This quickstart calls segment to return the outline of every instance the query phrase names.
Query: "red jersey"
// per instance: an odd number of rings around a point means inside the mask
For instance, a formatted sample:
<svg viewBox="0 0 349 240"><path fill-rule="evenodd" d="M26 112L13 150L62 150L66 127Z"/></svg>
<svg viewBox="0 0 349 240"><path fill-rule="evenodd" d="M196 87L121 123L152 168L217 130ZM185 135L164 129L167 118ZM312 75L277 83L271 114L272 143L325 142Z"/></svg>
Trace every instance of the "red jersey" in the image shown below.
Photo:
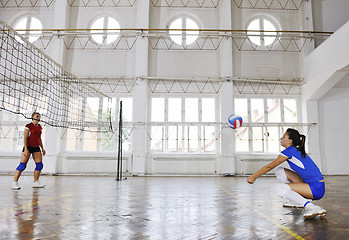
<svg viewBox="0 0 349 240"><path fill-rule="evenodd" d="M37 125L37 126L32 123L25 125L25 129L27 129L29 130L28 145L30 147L38 147L40 146L40 142L41 138L42 128L40 124Z"/></svg>

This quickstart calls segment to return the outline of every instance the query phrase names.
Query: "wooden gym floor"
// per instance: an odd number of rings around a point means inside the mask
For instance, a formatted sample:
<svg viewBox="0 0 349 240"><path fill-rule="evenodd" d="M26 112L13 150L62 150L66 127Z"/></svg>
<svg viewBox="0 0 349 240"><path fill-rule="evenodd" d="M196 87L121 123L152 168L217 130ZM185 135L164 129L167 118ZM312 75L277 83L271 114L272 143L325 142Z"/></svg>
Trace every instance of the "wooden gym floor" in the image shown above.
<svg viewBox="0 0 349 240"><path fill-rule="evenodd" d="M301 209L282 207L283 200L273 194L273 184L278 181L273 177L260 177L254 185L246 184L246 177L134 177L116 182L114 177L62 176L41 176L41 182L47 185L44 189L31 189L32 176L22 176L20 180L21 190L11 190L13 176L0 176L0 239L118 239L154 239L158 240L167 239L265 239L349 239L349 176L329 176L325 177L327 190L325 197L316 203L329 211L325 218L304 220Z"/></svg>

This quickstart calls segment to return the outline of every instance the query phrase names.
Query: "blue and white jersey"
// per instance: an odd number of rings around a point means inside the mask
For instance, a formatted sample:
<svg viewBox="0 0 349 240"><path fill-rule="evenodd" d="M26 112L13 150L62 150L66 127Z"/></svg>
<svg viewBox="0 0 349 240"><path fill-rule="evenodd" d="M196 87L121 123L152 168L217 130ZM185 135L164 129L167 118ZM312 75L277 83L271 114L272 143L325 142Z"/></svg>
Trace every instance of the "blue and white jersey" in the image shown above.
<svg viewBox="0 0 349 240"><path fill-rule="evenodd" d="M287 161L292 170L299 174L302 179L307 183L312 182L317 182L323 179L323 177L319 169L312 159L307 155L303 158L300 151L299 151L293 146L291 146L282 151L280 155L287 157L289 157Z"/></svg>

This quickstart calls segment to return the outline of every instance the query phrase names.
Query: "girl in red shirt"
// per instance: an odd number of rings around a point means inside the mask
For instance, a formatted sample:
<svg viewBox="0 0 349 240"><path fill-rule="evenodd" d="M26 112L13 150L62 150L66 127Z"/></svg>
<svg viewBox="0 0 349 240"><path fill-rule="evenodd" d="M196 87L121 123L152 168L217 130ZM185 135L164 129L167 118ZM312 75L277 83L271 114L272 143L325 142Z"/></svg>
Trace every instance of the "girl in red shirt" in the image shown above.
<svg viewBox="0 0 349 240"><path fill-rule="evenodd" d="M32 155L35 162L36 166L34 173L34 181L33 188L42 188L46 186L39 183L39 179L41 171L43 167L42 158L46 153L42 143L41 137L42 129L41 125L39 124L40 118L40 114L35 111L32 115L32 123L26 125L24 132L24 146L22 152L21 160L19 165L16 169L14 177L13 189L17 190L21 188L18 184L18 180L21 174L25 169L27 165L30 155Z"/></svg>

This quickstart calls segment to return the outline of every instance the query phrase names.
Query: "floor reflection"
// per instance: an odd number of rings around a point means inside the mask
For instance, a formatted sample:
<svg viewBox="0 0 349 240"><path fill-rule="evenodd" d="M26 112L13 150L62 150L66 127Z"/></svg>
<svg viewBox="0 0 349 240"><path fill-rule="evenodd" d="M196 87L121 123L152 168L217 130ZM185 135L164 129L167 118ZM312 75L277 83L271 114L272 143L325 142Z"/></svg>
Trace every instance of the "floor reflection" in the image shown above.
<svg viewBox="0 0 349 240"><path fill-rule="evenodd" d="M276 180L270 177L261 178L256 184L248 185L244 177L135 177L119 182L114 181L114 177L60 176L43 176L46 184L45 189L32 189L30 185L23 182L21 191L13 191L8 184L8 176L0 176L0 235L0 239L122 239L166 239L173 240L191 239L293 239L291 232L304 239L349 239L349 201L349 190L346 185L349 180L348 176L340 177L336 176L326 177L327 194L318 204L328 210L327 218L304 220L301 209L283 208L281 199L274 194L272 187Z"/></svg>
<svg viewBox="0 0 349 240"><path fill-rule="evenodd" d="M35 233L35 227L37 218L39 211L39 195L37 190L33 188L32 195L31 204L28 204L27 199L23 199L19 191L13 191L13 200L15 208L14 215L15 220L16 218L17 226L17 238L19 239L23 238L28 239L34 239Z"/></svg>

